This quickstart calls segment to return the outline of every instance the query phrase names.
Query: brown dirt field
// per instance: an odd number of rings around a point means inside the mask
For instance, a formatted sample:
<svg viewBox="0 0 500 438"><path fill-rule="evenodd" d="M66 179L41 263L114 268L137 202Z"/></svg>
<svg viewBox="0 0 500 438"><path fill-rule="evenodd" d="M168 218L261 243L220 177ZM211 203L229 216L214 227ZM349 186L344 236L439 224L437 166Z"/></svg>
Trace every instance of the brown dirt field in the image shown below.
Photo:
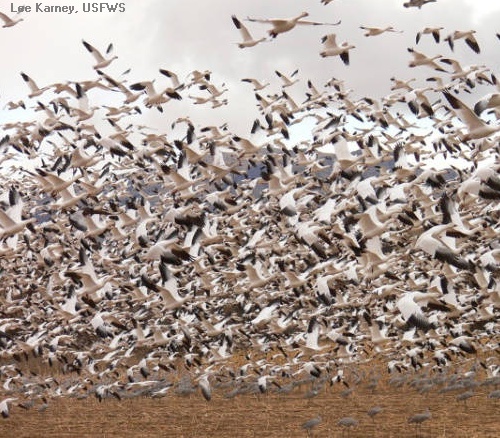
<svg viewBox="0 0 500 438"><path fill-rule="evenodd" d="M25 411L13 403L10 417L0 421L0 437L30 437L45 436L70 437L74 436L131 437L274 437L306 437L307 433L301 426L306 421L321 414L322 422L313 430L312 437L458 437L471 438L496 437L500 428L500 401L487 398L487 394L496 388L489 386L477 386L474 391L476 395L465 403L456 399L458 392L439 393L438 389L422 395L408 386L399 389L381 381L374 392L361 383L346 399L340 395L346 389L341 385L325 386L315 398L304 397L311 387L304 387L285 395L274 394L241 395L233 399L223 398L224 390L217 390L209 403L197 392L184 398L169 392L164 398L105 399L100 403L94 396L80 400L72 398L50 400L49 407L42 413L35 408ZM433 417L418 429L406 422L409 416L424 411L428 406ZM349 415L359 421L359 425L348 432L337 425L338 419ZM375 405L382 405L384 410L372 421L365 412Z"/></svg>

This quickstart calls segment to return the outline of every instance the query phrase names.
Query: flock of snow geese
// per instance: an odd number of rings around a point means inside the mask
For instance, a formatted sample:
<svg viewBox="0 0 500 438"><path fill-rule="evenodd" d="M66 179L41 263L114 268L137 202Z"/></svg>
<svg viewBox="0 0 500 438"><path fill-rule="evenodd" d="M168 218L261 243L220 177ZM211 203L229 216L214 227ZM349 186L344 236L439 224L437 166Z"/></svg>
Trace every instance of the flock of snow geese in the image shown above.
<svg viewBox="0 0 500 438"><path fill-rule="evenodd" d="M6 103L6 109L33 114L33 120L5 123L1 126L0 286L0 377L6 397L0 405L4 417L15 400L20 407L45 406L52 397L118 397L192 392L199 388L208 401L213 387L225 383L228 396L251 390L284 392L302 379L342 382L350 366L379 358L391 373L444 372L449 367L477 367L495 384L500 385L498 312L500 302L499 171L500 90L494 72L484 66L465 66L450 57L430 57L409 47L408 66L430 76L422 88L413 87L412 80L390 79L393 93L379 100L368 97L357 98L345 81L334 77L319 88L296 71L289 76L276 70L278 84L251 77L240 79L254 88L256 118L246 135L232 133L227 123L204 127L188 117L176 117L162 133L143 124L148 112L163 112L171 100L186 100L215 109L227 103L227 90L209 70L194 70L183 80L174 72L160 67L158 78L128 84L125 74L117 78L105 71L114 60L112 45L102 53L85 40L82 47L95 58L94 77L76 83L69 81L40 87L27 73L20 73L29 93L25 99ZM291 19L247 19L272 26L267 34L276 45L281 34L301 24L326 26L339 24L304 21L305 12ZM337 45L334 33L324 36L321 57L340 56L346 65L351 44ZM474 31L454 31L445 39L451 51L461 38L476 54L481 51ZM242 21L232 15L232 22L242 35L241 49L251 47L269 39L254 39ZM308 121L311 140L295 144L290 129ZM62 377L22 371L22 364L34 362L50 367ZM424 28L415 39L430 35L439 43L443 28ZM308 86L302 104L291 97L296 83ZM392 27L363 28L368 37L395 31ZM303 425L307 431L319 423L320 418ZM430 417L423 414L410 420L416 424ZM263 90L275 86L276 91L265 96ZM1 14L7 27L14 21ZM431 165L441 157L442 167ZM116 106L97 104L118 101Z"/></svg>

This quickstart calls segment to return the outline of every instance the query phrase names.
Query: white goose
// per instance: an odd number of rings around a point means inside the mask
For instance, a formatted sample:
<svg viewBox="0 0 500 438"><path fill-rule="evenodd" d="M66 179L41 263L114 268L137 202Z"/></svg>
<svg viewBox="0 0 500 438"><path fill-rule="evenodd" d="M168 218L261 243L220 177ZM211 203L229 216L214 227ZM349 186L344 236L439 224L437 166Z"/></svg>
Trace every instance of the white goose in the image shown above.
<svg viewBox="0 0 500 438"><path fill-rule="evenodd" d="M402 296L397 302L396 306L400 312L403 319L407 325L415 326L426 331L432 327L431 323L422 311L421 306L426 306L429 301L437 299L435 298L440 295L437 293L426 293L415 291L409 292L405 291Z"/></svg>
<svg viewBox="0 0 500 438"><path fill-rule="evenodd" d="M286 19L259 19L247 18L247 21L265 23L271 24L273 27L268 32L271 37L274 38L278 35L289 31L296 27L296 25L337 25L341 23L340 19L337 23L330 23L307 21L301 19L310 15L306 12L302 12L302 13L295 17Z"/></svg>
<svg viewBox="0 0 500 438"><path fill-rule="evenodd" d="M455 31L446 38L446 40L450 46L451 50L454 50L454 41L460 39L465 39L466 44L476 53L480 53L480 48L478 43L474 35L477 32L474 30L467 31Z"/></svg>
<svg viewBox="0 0 500 438"><path fill-rule="evenodd" d="M339 56L345 65L349 65L349 50L355 48L355 46L344 42L339 46L336 41L336 35L332 33L324 36L321 40L323 44L323 49L320 53L321 57Z"/></svg>
<svg viewBox="0 0 500 438"><path fill-rule="evenodd" d="M31 78L26 74L22 72L20 73L23 80L24 80L30 89L31 93L27 96L31 98L39 96L49 89L51 87L44 87L42 88L38 87L34 80Z"/></svg>
<svg viewBox="0 0 500 438"><path fill-rule="evenodd" d="M0 237L3 238L14 235L18 233L24 229L27 225L36 222L36 218L32 218L24 220L21 219L21 214L20 210L16 212L14 210L8 214L4 210L0 209Z"/></svg>
<svg viewBox="0 0 500 438"><path fill-rule="evenodd" d="M110 85L117 88L126 96L124 102L126 104L135 102L141 95L141 93L133 93L124 85L125 81L120 81L112 78L103 72L97 69L97 73L102 77L107 80Z"/></svg>
<svg viewBox="0 0 500 438"><path fill-rule="evenodd" d="M85 41L81 40L84 46L94 57L97 63L92 67L97 70L105 68L105 67L109 66L114 59L118 59L116 55L106 58L94 47ZM112 43L107 46L106 55L110 55L113 49Z"/></svg>
<svg viewBox="0 0 500 438"><path fill-rule="evenodd" d="M428 66L438 71L444 72L445 70L438 65L435 61L441 57L441 55L437 55L431 58L420 52L415 51L412 47L407 49L413 56L413 60L410 61L408 65L412 68L419 66Z"/></svg>
<svg viewBox="0 0 500 438"><path fill-rule="evenodd" d="M296 76L299 70L295 70L289 77L285 75L277 70L275 70L276 75L280 78L283 82L282 88L288 87L294 84L299 81L299 78L293 79L292 78Z"/></svg>
<svg viewBox="0 0 500 438"><path fill-rule="evenodd" d="M14 26L21 21L23 21L23 18L13 19L1 12L0 13L0 18L4 23L2 27L5 28L12 27Z"/></svg>
<svg viewBox="0 0 500 438"><path fill-rule="evenodd" d="M159 107L163 104L166 103L172 99L181 100L182 98L177 92L170 87L167 87L161 91L157 92L153 84L154 80L152 81L144 81L137 83L131 85L130 88L135 91L145 90L147 96L144 102L147 107L152 107L154 106Z"/></svg>
<svg viewBox="0 0 500 438"><path fill-rule="evenodd" d="M471 109L459 99L451 94L447 91L444 91L443 94L460 120L467 126L467 133L460 136L462 141L467 141L473 139L480 139L491 135L499 131L500 131L500 125L490 125L486 123L477 116L472 109Z"/></svg>
<svg viewBox="0 0 500 438"><path fill-rule="evenodd" d="M422 35L428 34L432 35L436 43L440 43L440 30L441 30L445 29L442 27L426 27L421 31L417 32L416 37L416 43L418 44L420 40Z"/></svg>
<svg viewBox="0 0 500 438"><path fill-rule="evenodd" d="M256 79L252 78L245 78L240 80L243 82L246 82L252 84L254 88L254 91L259 91L263 89L269 85L269 82L263 83Z"/></svg>
<svg viewBox="0 0 500 438"><path fill-rule="evenodd" d="M380 27L360 26L360 29L365 30L364 36L366 37L373 36L381 35L383 33L387 32L402 33L402 31L395 30L392 26Z"/></svg>
<svg viewBox="0 0 500 438"><path fill-rule="evenodd" d="M19 399L15 398L10 397L5 399L0 402L0 411L3 418L5 418L9 417L9 403L10 403Z"/></svg>
<svg viewBox="0 0 500 438"><path fill-rule="evenodd" d="M246 48L255 46L260 43L266 41L265 37L258 39L254 39L251 35L248 30L235 15L232 15L232 20L234 24L241 34L244 41L237 43L239 48Z"/></svg>

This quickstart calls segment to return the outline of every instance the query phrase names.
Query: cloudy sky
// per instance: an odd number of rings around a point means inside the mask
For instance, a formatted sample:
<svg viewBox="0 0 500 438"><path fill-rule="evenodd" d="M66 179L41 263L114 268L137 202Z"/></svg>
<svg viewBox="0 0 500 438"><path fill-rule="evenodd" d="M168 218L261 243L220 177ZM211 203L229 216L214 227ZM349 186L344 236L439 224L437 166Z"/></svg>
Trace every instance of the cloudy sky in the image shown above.
<svg viewBox="0 0 500 438"><path fill-rule="evenodd" d="M281 83L274 70L289 74L298 68L300 82L289 89L289 94L299 102L305 99L305 84L309 78L319 89L332 77L341 78L357 97L369 96L379 98L390 92L390 77L394 76L402 79L418 78L414 86L426 86L425 78L435 73L427 68L410 69L407 64L411 58L406 48L413 47L429 55L452 56L465 65L485 65L497 72L500 42L495 35L499 31L500 3L492 0L439 0L419 8L403 8L404 0L335 0L324 6L320 0L193 0L175 1L153 0L124 0L125 12L102 12L84 13L80 1L48 0L43 5L74 5L80 11L76 14L22 13L23 21L11 28L0 29L0 48L3 60L0 76L0 110L10 100L25 99L28 91L19 74L23 70L41 86L58 82L87 80L97 76L92 68L94 60L80 42L84 39L102 51L112 42L117 59L105 71L116 78L130 67L131 71L126 77L129 84L142 80L156 79L161 84L168 80L157 73L160 67L177 72L182 81L192 70L211 70L213 84L228 87L227 98L230 105L216 110L196 108L200 124L229 122L233 130L249 130L249 124L256 114L255 101L251 85L241 82L241 78L252 77L272 83L266 93L279 93ZM298 15L303 11L309 12L309 20L331 22L343 20L339 26L300 26L268 43L245 49L237 48L241 36L231 21L232 13L245 23L255 38L265 36L269 25L245 22L245 18L286 18ZM443 37L456 30L476 29L482 53L476 55L461 41L457 42L453 53L444 41L437 45L428 34L416 46L415 33L427 26L441 26ZM350 66L345 66L338 57L324 59L319 56L322 35L335 32L339 42L346 41L357 46L350 54ZM374 37L364 37L360 26L392 26L403 33L387 33ZM183 116L194 109L184 101L173 103L163 118ZM35 2L28 0L19 3L0 0L0 11L14 17L9 8L25 4L35 8ZM3 120L12 119L12 112L0 111Z"/></svg>

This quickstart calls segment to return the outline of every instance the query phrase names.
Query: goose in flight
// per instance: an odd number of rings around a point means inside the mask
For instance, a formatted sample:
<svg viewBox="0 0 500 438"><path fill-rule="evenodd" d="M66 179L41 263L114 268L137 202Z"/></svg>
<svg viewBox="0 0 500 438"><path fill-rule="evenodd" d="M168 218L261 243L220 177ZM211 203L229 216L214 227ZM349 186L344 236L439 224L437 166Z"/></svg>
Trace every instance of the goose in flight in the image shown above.
<svg viewBox="0 0 500 438"><path fill-rule="evenodd" d="M487 109L496 109L500 108L500 92L491 93L478 100L474 106L474 112L479 116Z"/></svg>
<svg viewBox="0 0 500 438"><path fill-rule="evenodd" d="M16 199L14 204L6 211L0 208L0 237L3 238L14 235L22 231L27 226L33 229L31 224L36 223L36 218L22 219L22 212L23 202L20 198L16 190L16 194L14 196Z"/></svg>
<svg viewBox="0 0 500 438"><path fill-rule="evenodd" d="M332 33L324 36L321 40L323 44L323 49L320 53L321 57L339 56L345 65L349 65L349 50L356 47L345 42L339 46L336 41L336 34Z"/></svg>
<svg viewBox="0 0 500 438"><path fill-rule="evenodd" d="M143 93L132 93L124 84L125 81L120 81L113 78L109 76L97 68L97 73L107 81L111 86L115 87L125 95L124 103L126 104L135 102L141 95Z"/></svg>
<svg viewBox="0 0 500 438"><path fill-rule="evenodd" d="M267 41L265 37L258 39L254 39L249 32L245 25L241 23L241 21L234 15L231 16L232 20L234 24L241 34L244 41L237 43L239 48L245 48L252 47L262 42Z"/></svg>
<svg viewBox="0 0 500 438"><path fill-rule="evenodd" d="M410 83L415 81L416 79L417 78L412 78L408 80L402 80L398 79L395 77L391 77L390 79L392 82L391 91L393 91L399 89L403 89L407 90L411 92L413 88L410 84Z"/></svg>
<svg viewBox="0 0 500 438"><path fill-rule="evenodd" d="M130 85L130 89L136 91L140 91L145 90L147 96L144 102L147 107L158 107L163 104L167 102L171 99L181 100L182 96L174 89L168 87L159 92L157 92L154 86L154 81L144 81L136 83Z"/></svg>
<svg viewBox="0 0 500 438"><path fill-rule="evenodd" d="M0 13L0 18L4 23L2 27L5 28L11 27L15 26L19 22L24 20L23 18L13 19L1 12Z"/></svg>
<svg viewBox="0 0 500 438"><path fill-rule="evenodd" d="M454 240L446 235L446 231L454 227L454 223L447 223L449 224L437 225L432 227L420 234L415 243L415 248L420 249L432 257L461 269L472 270L474 266L472 262L460 256L454 245Z"/></svg>
<svg viewBox="0 0 500 438"><path fill-rule="evenodd" d="M468 31L455 31L451 34L445 39L448 43L452 52L454 49L454 41L461 39L465 39L466 44L476 53L479 54L480 52L480 48L478 43L474 35L477 32L474 30L470 30Z"/></svg>
<svg viewBox="0 0 500 438"><path fill-rule="evenodd" d="M423 313L421 307L426 306L429 301L436 300L438 293L425 293L417 291L403 291L403 295L399 299L396 304L397 307L400 312L403 319L408 327L412 327L414 326L422 330L426 331L432 328L434 326Z"/></svg>
<svg viewBox="0 0 500 438"><path fill-rule="evenodd" d="M365 30L364 36L366 37L379 35L385 32L403 33L402 32L402 31L395 30L392 26L382 27L378 27L360 26L361 30Z"/></svg>
<svg viewBox="0 0 500 438"><path fill-rule="evenodd" d="M9 416L9 403L10 403L19 399L16 398L6 398L0 402L0 411L3 418L8 418Z"/></svg>
<svg viewBox="0 0 500 438"><path fill-rule="evenodd" d="M283 82L282 88L288 87L294 84L300 80L298 78L294 79L291 79L296 76L298 72L298 68L289 77L285 75L277 70L275 70L276 75L280 78Z"/></svg>
<svg viewBox="0 0 500 438"><path fill-rule="evenodd" d="M441 58L441 55L437 55L431 58L422 53L415 51L412 47L407 49L413 56L413 60L409 62L409 67L414 68L412 67L422 66L426 65L438 71L445 72L445 70L438 65L434 60Z"/></svg>
<svg viewBox="0 0 500 438"><path fill-rule="evenodd" d="M490 125L486 123L477 116L474 111L459 99L447 91L443 91L443 94L460 120L467 126L467 133L460 136L462 141L474 140L483 138L492 135L500 130L500 125Z"/></svg>
<svg viewBox="0 0 500 438"><path fill-rule="evenodd" d="M286 19L281 19L277 18L271 19L261 19L247 18L247 21L263 23L270 24L273 26L272 29L268 30L269 35L274 38L278 35L289 31L296 27L296 25L339 25L341 22L341 20L335 23L316 22L312 21L303 20L301 19L310 15L306 12L302 12L302 13L295 17Z"/></svg>
<svg viewBox="0 0 500 438"><path fill-rule="evenodd" d="M444 29L443 27L426 27L421 31L417 32L416 37L416 44L418 44L420 40L422 35L427 34L431 34L433 37L436 43L440 43L440 31Z"/></svg>
<svg viewBox="0 0 500 438"><path fill-rule="evenodd" d="M418 7L419 9L427 3L436 2L436 0L411 0L409 1L404 3L403 6L406 8L414 7Z"/></svg>
<svg viewBox="0 0 500 438"><path fill-rule="evenodd" d="M38 87L34 80L31 78L26 74L22 72L20 73L22 78L26 83L30 89L31 93L27 96L31 98L39 96L49 89L51 87L44 87L42 88Z"/></svg>
<svg viewBox="0 0 500 438"><path fill-rule="evenodd" d="M93 67L95 70L102 69L110 65L113 60L118 58L116 55L110 56L113 49L113 45L111 42L108 46L106 50L106 55L110 57L106 58L94 47L87 42L82 40L84 46L94 57L97 63Z"/></svg>
<svg viewBox="0 0 500 438"><path fill-rule="evenodd" d="M245 78L241 79L242 82L246 82L252 84L254 88L254 91L259 91L265 88L269 85L269 82L267 82L263 83L256 79L252 78Z"/></svg>

